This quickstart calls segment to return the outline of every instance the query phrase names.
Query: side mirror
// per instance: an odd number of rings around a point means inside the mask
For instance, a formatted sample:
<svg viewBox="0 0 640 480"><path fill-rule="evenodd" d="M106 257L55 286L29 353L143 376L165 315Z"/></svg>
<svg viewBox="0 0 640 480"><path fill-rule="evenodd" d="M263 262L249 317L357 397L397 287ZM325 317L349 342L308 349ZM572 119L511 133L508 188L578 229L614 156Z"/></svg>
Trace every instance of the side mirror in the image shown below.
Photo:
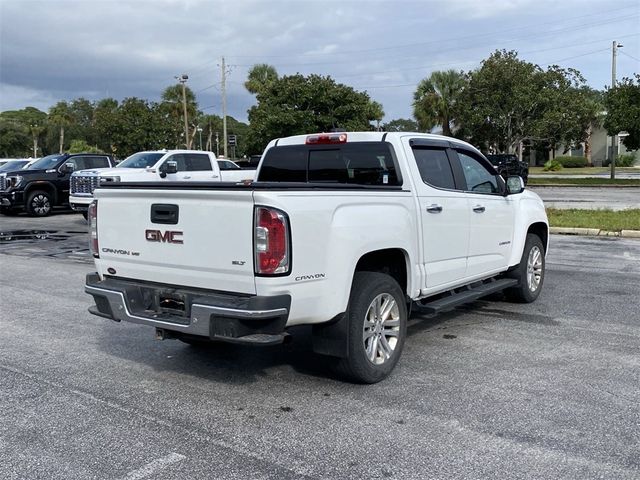
<svg viewBox="0 0 640 480"><path fill-rule="evenodd" d="M62 165L59 170L60 174L64 175L72 173L75 169L75 164L71 162L69 162Z"/></svg>
<svg viewBox="0 0 640 480"><path fill-rule="evenodd" d="M167 174L174 174L178 172L178 166L176 161L170 161L172 160L165 162L160 169L160 174L161 178L165 178Z"/></svg>
<svg viewBox="0 0 640 480"><path fill-rule="evenodd" d="M523 192L525 188L524 180L519 176L509 176L506 181L507 195L518 194Z"/></svg>

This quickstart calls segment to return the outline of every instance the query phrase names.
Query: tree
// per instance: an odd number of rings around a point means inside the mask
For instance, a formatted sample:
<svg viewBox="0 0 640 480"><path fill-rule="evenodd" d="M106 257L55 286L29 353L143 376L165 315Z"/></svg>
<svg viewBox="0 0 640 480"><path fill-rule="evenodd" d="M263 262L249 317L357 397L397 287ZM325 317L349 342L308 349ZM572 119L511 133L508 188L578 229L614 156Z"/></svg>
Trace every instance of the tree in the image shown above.
<svg viewBox="0 0 640 480"><path fill-rule="evenodd" d="M65 127L71 125L74 120L74 118L67 102L62 101L50 108L48 120L50 124L59 128L60 129L59 142L59 153L63 153L64 147L64 135Z"/></svg>
<svg viewBox="0 0 640 480"><path fill-rule="evenodd" d="M381 131L380 124L385 114L382 104L376 101L370 101L370 109L369 115L372 119L376 121L376 131Z"/></svg>
<svg viewBox="0 0 640 480"><path fill-rule="evenodd" d="M337 83L328 76L311 75L307 76L298 74L278 78L256 94L258 104L249 109L249 120L251 127L251 133L247 147L247 153L261 153L270 139L279 137L316 132L327 132L337 128L348 130L370 130L370 122L374 120L374 108L367 92L358 92L348 86Z"/></svg>
<svg viewBox="0 0 640 480"><path fill-rule="evenodd" d="M176 146L182 145L189 148L190 142L190 138L194 135L197 124L195 121L197 114L197 104L194 92L187 86L185 86L185 91L187 110L187 122L189 129L188 138L184 139L184 129L183 88L182 84L176 84L165 89L162 94L159 112L162 116L167 116L171 121L174 140Z"/></svg>
<svg viewBox="0 0 640 480"><path fill-rule="evenodd" d="M420 129L425 130L430 130L434 127L440 125L444 135L452 136L451 124L456 120L457 114L456 107L462 91L465 85L465 77L463 73L453 70L446 71L435 71L427 78L420 81L414 94L413 111Z"/></svg>
<svg viewBox="0 0 640 480"><path fill-rule="evenodd" d="M7 119L2 115L0 115L0 156L5 158L26 157L29 143L29 137L26 131L19 124Z"/></svg>
<svg viewBox="0 0 640 480"><path fill-rule="evenodd" d="M582 92L583 98L581 114L581 123L584 128L584 153L589 166L592 166L592 157L591 138L594 129L602 126L604 119L604 115L603 92L588 87L583 87Z"/></svg>
<svg viewBox="0 0 640 480"><path fill-rule="evenodd" d="M495 51L489 58L483 61L480 68L468 74L469 81L461 96L460 103L459 120L465 135L472 143L499 151L512 153L521 140L532 132L535 120L539 118L542 107L539 103L538 93L542 87L540 74L541 70L538 66L518 59L516 51Z"/></svg>
<svg viewBox="0 0 640 480"><path fill-rule="evenodd" d="M516 51L495 51L489 58L483 61L480 68L468 74L469 81L461 96L459 104L459 122L464 136L473 143L495 151L513 153L523 142L543 144L554 151L557 145L563 144L568 149L572 143L584 141L587 137L588 124L594 120L594 106L587 102L588 96L584 79L577 70L551 66L545 71L537 65L518 59Z"/></svg>
<svg viewBox="0 0 640 480"><path fill-rule="evenodd" d="M273 66L266 64L255 64L249 71L247 80L244 84L245 87L250 93L255 94L267 87L279 78L277 71Z"/></svg>
<svg viewBox="0 0 640 480"><path fill-rule="evenodd" d="M635 81L631 78L625 77L615 88L611 88L606 91L605 98L606 115L604 125L609 135L614 136L624 131L629 135L622 137L622 141L628 150L636 150L640 149L640 74L635 74Z"/></svg>
<svg viewBox="0 0 640 480"><path fill-rule="evenodd" d="M584 79L576 69L564 69L557 66L551 66L547 70L536 73L537 84L541 87L538 92L533 93L532 97L539 106L536 117L532 118L533 125L531 131L521 140L539 140L546 143L550 148L551 152L555 152L558 145L562 145L566 152L574 145L587 140L587 129L593 118L594 113L590 111L590 105Z"/></svg>
<svg viewBox="0 0 640 480"><path fill-rule="evenodd" d="M390 132L415 132L419 131L419 128L417 122L411 119L398 118L400 119L394 119L383 125L383 130Z"/></svg>
<svg viewBox="0 0 640 480"><path fill-rule="evenodd" d="M97 145L102 150L113 154L117 149L115 141L119 126L118 109L118 101L112 98L106 98L97 102L95 105L92 122L93 131Z"/></svg>
<svg viewBox="0 0 640 480"><path fill-rule="evenodd" d="M18 136L23 143L24 134L31 136L31 149L28 141L20 150L20 155L31 156L38 156L39 144L46 129L46 124L47 114L34 107L27 107L21 110L9 111L2 112L0 115L4 121L12 123L16 129L21 132Z"/></svg>
<svg viewBox="0 0 640 480"><path fill-rule="evenodd" d="M91 146L84 140L72 140L70 146L67 151L69 153L104 153L103 151L95 146Z"/></svg>

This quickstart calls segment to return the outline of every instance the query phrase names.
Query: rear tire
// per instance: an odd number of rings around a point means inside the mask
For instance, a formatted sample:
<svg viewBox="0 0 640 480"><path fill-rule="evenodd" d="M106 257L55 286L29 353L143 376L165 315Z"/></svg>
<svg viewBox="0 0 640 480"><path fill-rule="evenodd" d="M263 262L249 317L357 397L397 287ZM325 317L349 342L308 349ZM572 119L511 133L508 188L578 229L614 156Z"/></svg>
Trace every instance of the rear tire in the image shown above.
<svg viewBox="0 0 640 480"><path fill-rule="evenodd" d="M26 205L26 210L31 216L42 217L48 216L51 212L52 206L52 201L51 197L49 193L45 191L35 191L29 194Z"/></svg>
<svg viewBox="0 0 640 480"><path fill-rule="evenodd" d="M405 342L408 313L404 295L399 285L390 275L374 272L356 272L353 283L348 307L345 319L348 323L348 357L340 359L337 368L339 372L354 382L371 384L379 382L389 375L399 360Z"/></svg>
<svg viewBox="0 0 640 480"><path fill-rule="evenodd" d="M507 273L506 277L518 279L519 283L517 287L508 288L504 292L507 299L519 303L530 303L536 300L539 295L543 285L545 273L545 253L543 243L539 236L532 234L527 234L525 245L520 263L516 268Z"/></svg>

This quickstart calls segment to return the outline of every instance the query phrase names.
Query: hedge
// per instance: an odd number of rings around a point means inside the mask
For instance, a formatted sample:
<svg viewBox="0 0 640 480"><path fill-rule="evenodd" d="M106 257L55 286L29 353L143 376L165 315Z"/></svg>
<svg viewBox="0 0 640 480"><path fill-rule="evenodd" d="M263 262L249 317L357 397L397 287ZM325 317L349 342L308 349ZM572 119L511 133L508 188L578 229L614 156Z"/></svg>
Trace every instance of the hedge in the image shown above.
<svg viewBox="0 0 640 480"><path fill-rule="evenodd" d="M576 168L587 167L588 163L586 157L580 156L558 156L554 160L560 163L563 167L568 168Z"/></svg>

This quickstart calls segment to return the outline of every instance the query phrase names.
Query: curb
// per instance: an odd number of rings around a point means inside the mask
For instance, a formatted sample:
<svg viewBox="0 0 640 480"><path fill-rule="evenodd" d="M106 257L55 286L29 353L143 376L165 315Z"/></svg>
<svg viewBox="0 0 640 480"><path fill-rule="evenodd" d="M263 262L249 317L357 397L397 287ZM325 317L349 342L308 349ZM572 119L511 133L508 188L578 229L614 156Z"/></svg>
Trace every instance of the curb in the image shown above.
<svg viewBox="0 0 640 480"><path fill-rule="evenodd" d="M577 235L588 236L602 236L632 238L640 238L640 230L633 230L611 231L604 230L593 228L562 227L550 227L548 231L552 234Z"/></svg>

